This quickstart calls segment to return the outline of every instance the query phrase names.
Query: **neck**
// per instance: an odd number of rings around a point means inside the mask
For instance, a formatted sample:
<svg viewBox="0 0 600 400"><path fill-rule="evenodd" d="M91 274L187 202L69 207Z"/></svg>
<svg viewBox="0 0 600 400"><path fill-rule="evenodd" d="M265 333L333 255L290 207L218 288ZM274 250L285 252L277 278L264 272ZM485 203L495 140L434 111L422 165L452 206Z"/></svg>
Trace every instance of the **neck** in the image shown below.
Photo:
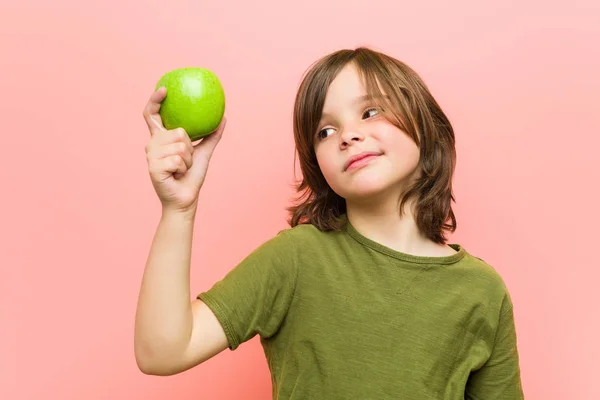
<svg viewBox="0 0 600 400"><path fill-rule="evenodd" d="M436 243L422 235L417 226L413 213L414 201L410 200L406 202L401 216L399 210L399 204L396 196L384 202L368 203L347 202L347 213L348 219L354 228L361 234L370 239L396 251L417 256L445 256L455 253L454 249L447 245Z"/></svg>

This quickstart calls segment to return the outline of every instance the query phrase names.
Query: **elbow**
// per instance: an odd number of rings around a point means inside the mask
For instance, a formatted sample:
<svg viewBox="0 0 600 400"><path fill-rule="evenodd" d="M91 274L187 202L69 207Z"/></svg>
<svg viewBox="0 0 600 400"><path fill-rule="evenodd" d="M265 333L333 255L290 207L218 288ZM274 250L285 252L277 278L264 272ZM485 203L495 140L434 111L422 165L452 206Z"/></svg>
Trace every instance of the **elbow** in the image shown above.
<svg viewBox="0 0 600 400"><path fill-rule="evenodd" d="M165 363L159 360L155 352L150 349L144 347L136 344L134 351L136 364L138 368L143 374L148 375L161 376L172 375L165 370Z"/></svg>
<svg viewBox="0 0 600 400"><path fill-rule="evenodd" d="M183 370L179 362L176 362L177 358L171 357L160 356L157 354L147 351L136 349L135 354L135 358L138 369L145 375L158 376L170 376L175 375L183 371Z"/></svg>
<svg viewBox="0 0 600 400"><path fill-rule="evenodd" d="M135 358L136 364L138 368L143 374L148 375L161 375L160 372L156 366L156 363L152 362L151 357L147 354L137 349L135 351Z"/></svg>
<svg viewBox="0 0 600 400"><path fill-rule="evenodd" d="M153 361L147 358L139 357L136 354L136 363L138 368L143 374L153 376L167 376L176 375L177 371L165 365L165 363Z"/></svg>
<svg viewBox="0 0 600 400"><path fill-rule="evenodd" d="M176 373L171 373L166 370L161 369L150 365L139 365L138 363L139 370L144 374L150 376L163 376L161 377L174 375Z"/></svg>
<svg viewBox="0 0 600 400"><path fill-rule="evenodd" d="M136 363L138 368L143 374L148 375L152 375L161 376L161 375L155 365L154 365L146 359L138 356L136 355Z"/></svg>
<svg viewBox="0 0 600 400"><path fill-rule="evenodd" d="M157 370L147 363L142 363L144 362L137 361L137 364L138 368L143 374L153 376L161 376L161 375Z"/></svg>

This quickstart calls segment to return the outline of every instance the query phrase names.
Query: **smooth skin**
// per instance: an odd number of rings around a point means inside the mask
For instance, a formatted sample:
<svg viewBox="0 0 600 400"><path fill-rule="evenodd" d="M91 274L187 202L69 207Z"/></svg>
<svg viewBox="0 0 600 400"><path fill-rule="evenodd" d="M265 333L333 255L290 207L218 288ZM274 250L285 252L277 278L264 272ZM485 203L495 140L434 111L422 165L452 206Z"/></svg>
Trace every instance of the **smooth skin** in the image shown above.
<svg viewBox="0 0 600 400"><path fill-rule="evenodd" d="M135 322L134 348L137 365L143 373L153 375L173 375L189 369L209 359L227 348L228 344L224 331L212 311L200 300L190 301L190 266L193 232L199 192L205 179L210 159L223 134L226 123L225 117L214 133L193 144L184 129L167 130L163 125L159 113L160 106L166 95L166 89L161 87L151 95L144 109L143 114L151 136L145 148L151 181L162 205L162 214L151 247L145 268L139 294Z"/></svg>

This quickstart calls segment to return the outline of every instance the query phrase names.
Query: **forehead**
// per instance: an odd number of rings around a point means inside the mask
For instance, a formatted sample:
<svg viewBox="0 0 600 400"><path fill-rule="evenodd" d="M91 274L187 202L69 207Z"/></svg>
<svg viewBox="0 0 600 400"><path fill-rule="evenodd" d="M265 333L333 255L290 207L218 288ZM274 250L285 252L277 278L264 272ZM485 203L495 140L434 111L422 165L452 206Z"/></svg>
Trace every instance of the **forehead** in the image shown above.
<svg viewBox="0 0 600 400"><path fill-rule="evenodd" d="M361 76L357 68L351 63L349 63L341 70L332 82L327 91L324 106L324 110L331 108L335 108L339 106L347 106L350 102L354 101L358 98L363 97L367 94L366 88L361 78Z"/></svg>

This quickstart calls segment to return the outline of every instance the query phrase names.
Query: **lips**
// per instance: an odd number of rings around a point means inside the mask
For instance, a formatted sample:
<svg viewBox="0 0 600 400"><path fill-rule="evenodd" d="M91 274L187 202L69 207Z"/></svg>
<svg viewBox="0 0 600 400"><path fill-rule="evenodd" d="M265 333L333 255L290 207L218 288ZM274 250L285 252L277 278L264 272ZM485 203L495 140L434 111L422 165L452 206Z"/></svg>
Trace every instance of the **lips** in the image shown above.
<svg viewBox="0 0 600 400"><path fill-rule="evenodd" d="M352 164L368 157L378 156L382 154L378 152L363 152L349 158L345 164L344 167L344 171L348 170L348 169Z"/></svg>

